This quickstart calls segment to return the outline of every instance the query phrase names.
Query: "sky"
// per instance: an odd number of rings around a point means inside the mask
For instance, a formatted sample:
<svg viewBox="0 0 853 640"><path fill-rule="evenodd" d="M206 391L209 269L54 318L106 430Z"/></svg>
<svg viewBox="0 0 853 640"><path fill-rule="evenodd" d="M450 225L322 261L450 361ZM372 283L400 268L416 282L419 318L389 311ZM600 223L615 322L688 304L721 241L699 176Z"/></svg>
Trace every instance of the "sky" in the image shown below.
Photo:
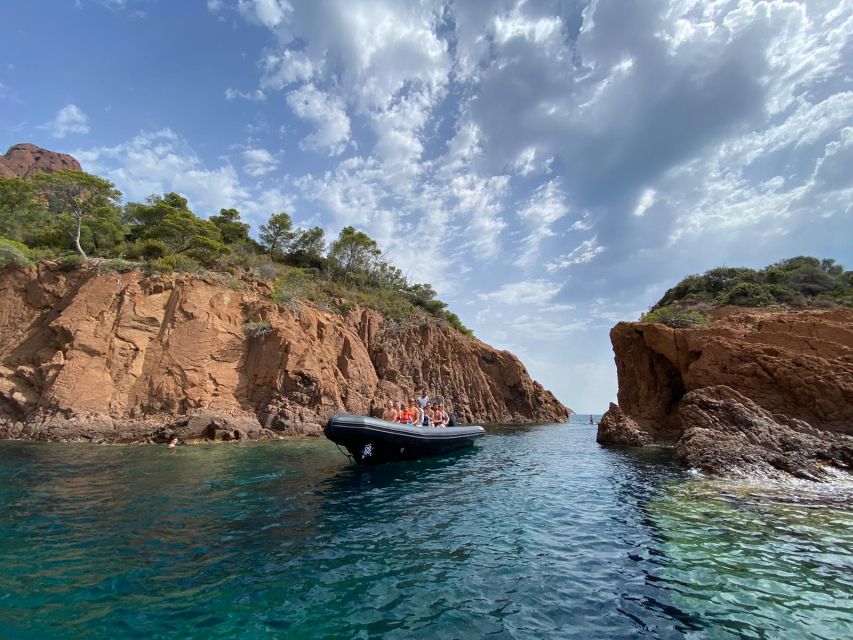
<svg viewBox="0 0 853 640"><path fill-rule="evenodd" d="M428 282L482 341L518 354L531 374L577 412L603 412L616 397L616 374L608 332L617 321L636 319L684 276L719 266L760 267L797 254L831 257L853 269L853 0L453 0L6 0L0 30L0 147L26 141L76 156L86 170L114 181L129 202L172 190L187 196L195 213L204 217L235 206L255 230L272 214L287 210L300 226L321 225L331 237L348 224L368 232L412 282Z"/></svg>

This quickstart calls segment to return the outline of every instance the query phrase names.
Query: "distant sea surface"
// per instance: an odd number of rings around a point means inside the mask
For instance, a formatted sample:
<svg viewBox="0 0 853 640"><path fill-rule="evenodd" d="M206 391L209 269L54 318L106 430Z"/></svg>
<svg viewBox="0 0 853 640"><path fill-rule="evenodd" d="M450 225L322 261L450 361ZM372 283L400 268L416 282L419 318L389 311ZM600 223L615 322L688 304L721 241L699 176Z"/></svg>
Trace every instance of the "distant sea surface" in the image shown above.
<svg viewBox="0 0 853 640"><path fill-rule="evenodd" d="M445 458L359 469L326 440L182 447L110 446L0 442L0 638L228 638L853 638L853 492L843 487L767 486L706 480L680 469L666 452L605 449L595 444L595 431L581 415L568 425L527 427L493 426L477 447Z"/></svg>

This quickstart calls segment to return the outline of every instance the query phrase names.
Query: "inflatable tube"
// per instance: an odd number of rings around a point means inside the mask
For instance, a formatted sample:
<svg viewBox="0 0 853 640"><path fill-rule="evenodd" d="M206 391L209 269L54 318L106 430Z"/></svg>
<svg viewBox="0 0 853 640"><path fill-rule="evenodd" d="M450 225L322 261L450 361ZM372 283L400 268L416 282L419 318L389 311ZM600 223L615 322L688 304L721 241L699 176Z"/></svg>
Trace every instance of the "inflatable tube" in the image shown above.
<svg viewBox="0 0 853 640"><path fill-rule="evenodd" d="M441 455L460 448L472 446L475 440L486 434L482 426L461 426L438 428L398 424L375 418L341 413L331 418L324 429L325 436L332 441L346 448L357 463L365 464L377 464L391 461L408 460Z"/></svg>

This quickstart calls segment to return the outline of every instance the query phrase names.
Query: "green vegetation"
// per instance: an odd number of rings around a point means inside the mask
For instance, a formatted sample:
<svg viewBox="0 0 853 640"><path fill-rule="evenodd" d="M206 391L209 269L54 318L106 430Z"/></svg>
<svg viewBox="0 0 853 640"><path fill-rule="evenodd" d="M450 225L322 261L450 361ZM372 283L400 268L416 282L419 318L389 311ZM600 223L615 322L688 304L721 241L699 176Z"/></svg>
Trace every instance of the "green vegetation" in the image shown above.
<svg viewBox="0 0 853 640"><path fill-rule="evenodd" d="M446 324L465 334L472 334L455 314L448 311L430 284L410 283L401 271L386 260L377 242L352 226L345 227L328 246L322 227L297 228L287 212L274 213L260 228L257 243L250 235L250 227L235 209L223 209L206 219L195 215L185 198L175 193L155 194L140 203L121 204L121 193L107 180L81 172L65 171L38 175L30 180L0 177L0 268L12 263L25 267L40 259L58 259L61 270L72 271L94 257L100 271L126 272L139 267L149 273L222 273L274 282L273 302L290 308L300 299L339 313L347 313L358 304L374 308L399 325L430 320ZM247 323L246 332L262 330Z"/></svg>
<svg viewBox="0 0 853 640"><path fill-rule="evenodd" d="M724 306L805 308L842 306L853 307L853 273L831 259L798 256L777 262L761 270L721 267L710 270L701 275L690 275L673 287L640 319L644 322L659 322L674 327L684 327L707 323L707 312L716 307Z"/></svg>
<svg viewBox="0 0 853 640"><path fill-rule="evenodd" d="M264 337L272 331L272 326L270 322L266 321L249 321L244 323L243 328L245 333L250 337L257 338Z"/></svg>
<svg viewBox="0 0 853 640"><path fill-rule="evenodd" d="M0 237L0 269L9 264L25 267L32 264L28 247L19 242L2 237Z"/></svg>
<svg viewBox="0 0 853 640"><path fill-rule="evenodd" d="M702 312L686 309L674 305L661 307L650 311L642 315L641 322L660 323L673 328L685 328L704 325L709 323L709 317Z"/></svg>

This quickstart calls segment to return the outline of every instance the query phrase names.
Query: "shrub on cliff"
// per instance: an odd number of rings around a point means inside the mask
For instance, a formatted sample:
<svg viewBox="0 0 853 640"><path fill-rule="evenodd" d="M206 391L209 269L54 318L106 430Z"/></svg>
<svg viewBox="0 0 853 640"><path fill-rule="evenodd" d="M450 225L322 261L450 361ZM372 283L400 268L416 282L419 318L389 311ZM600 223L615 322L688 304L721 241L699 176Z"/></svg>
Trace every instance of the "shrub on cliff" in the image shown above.
<svg viewBox="0 0 853 640"><path fill-rule="evenodd" d="M718 268L710 270L701 275L690 275L666 292L656 305L652 306L652 311L675 305L683 307L697 306L702 307L728 305L753 307L775 305L793 307L853 305L853 276L832 259L819 259L805 255L780 261L760 270L744 268Z"/></svg>
<svg viewBox="0 0 853 640"><path fill-rule="evenodd" d="M196 260L188 256L178 254L168 256L149 262L146 266L147 270L157 273L170 273L174 272L197 273L202 271L202 265Z"/></svg>
<svg viewBox="0 0 853 640"><path fill-rule="evenodd" d="M138 259L155 260L164 257L168 254L169 250L167 246L163 241L154 239L147 239L143 240L139 240L127 246L125 252L126 257L133 259Z"/></svg>
<svg viewBox="0 0 853 640"><path fill-rule="evenodd" d="M640 319L640 322L657 323L663 324L672 328L687 328L709 324L709 317L701 312L674 305L656 308L642 315Z"/></svg>
<svg viewBox="0 0 853 640"><path fill-rule="evenodd" d="M243 329L247 336L254 338L266 337L272 330L272 326L270 322L266 321L248 321L243 324Z"/></svg>
<svg viewBox="0 0 853 640"><path fill-rule="evenodd" d="M308 296L310 287L310 282L308 278L300 269L290 268L283 272L281 276L275 281L274 288L271 298L274 303L282 307L291 308L294 306L297 299L304 299Z"/></svg>
<svg viewBox="0 0 853 640"><path fill-rule="evenodd" d="M0 237L0 268L6 267L9 264L14 264L21 267L26 267L32 264L29 253L29 249L22 243L2 237Z"/></svg>

